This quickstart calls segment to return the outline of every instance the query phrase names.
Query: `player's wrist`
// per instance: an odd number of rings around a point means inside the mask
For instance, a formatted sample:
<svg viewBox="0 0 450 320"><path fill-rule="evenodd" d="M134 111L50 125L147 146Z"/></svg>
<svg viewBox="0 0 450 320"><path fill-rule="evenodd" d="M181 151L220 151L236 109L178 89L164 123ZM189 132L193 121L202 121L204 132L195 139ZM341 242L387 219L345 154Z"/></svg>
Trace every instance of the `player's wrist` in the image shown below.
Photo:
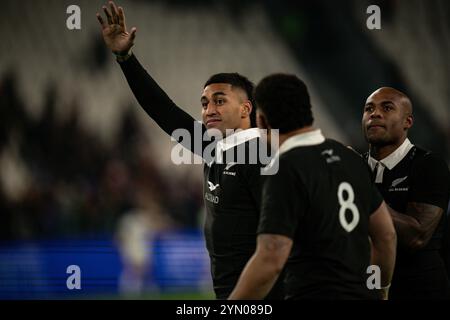
<svg viewBox="0 0 450 320"><path fill-rule="evenodd" d="M131 57L132 53L131 48L125 51L113 51L113 53L115 56L117 61L120 62L124 62L128 60Z"/></svg>

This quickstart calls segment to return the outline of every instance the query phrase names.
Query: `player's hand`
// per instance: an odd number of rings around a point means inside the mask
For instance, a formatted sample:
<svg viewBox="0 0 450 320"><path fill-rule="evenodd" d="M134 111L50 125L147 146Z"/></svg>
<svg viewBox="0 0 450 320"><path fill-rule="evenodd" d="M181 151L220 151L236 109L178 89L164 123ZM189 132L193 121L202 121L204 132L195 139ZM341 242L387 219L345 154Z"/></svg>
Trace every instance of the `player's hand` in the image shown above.
<svg viewBox="0 0 450 320"><path fill-rule="evenodd" d="M128 33L125 22L125 17L124 12L122 7L117 7L111 0L109 3L109 9L106 5L102 7L106 17L106 23L98 12L96 15L98 20L102 27L102 32L104 40L106 44L113 53L120 54L127 53L133 45L136 32L136 28L134 26Z"/></svg>

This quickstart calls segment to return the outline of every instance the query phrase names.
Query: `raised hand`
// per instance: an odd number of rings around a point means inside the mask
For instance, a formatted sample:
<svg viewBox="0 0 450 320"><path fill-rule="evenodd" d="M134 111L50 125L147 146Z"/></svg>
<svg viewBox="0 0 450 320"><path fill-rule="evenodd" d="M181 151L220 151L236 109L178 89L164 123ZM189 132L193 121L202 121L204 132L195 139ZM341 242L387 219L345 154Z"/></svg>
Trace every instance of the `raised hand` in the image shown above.
<svg viewBox="0 0 450 320"><path fill-rule="evenodd" d="M96 15L98 20L102 27L102 34L106 45L110 48L113 53L121 55L126 54L133 46L137 28L133 27L128 33L125 22L125 16L124 11L122 7L117 7L113 1L110 1L109 4L110 8L103 6L102 8L104 12L107 19L107 23L103 20L102 16L98 13Z"/></svg>

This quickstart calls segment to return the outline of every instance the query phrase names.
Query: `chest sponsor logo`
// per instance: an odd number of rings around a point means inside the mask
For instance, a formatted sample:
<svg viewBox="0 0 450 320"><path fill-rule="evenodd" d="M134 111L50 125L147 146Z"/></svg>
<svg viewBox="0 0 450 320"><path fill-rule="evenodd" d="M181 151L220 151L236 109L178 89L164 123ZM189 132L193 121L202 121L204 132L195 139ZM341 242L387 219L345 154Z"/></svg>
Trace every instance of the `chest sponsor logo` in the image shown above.
<svg viewBox="0 0 450 320"><path fill-rule="evenodd" d="M212 191L216 190L219 186L219 184L214 185L212 182L208 181L207 184L208 182L208 187L210 191Z"/></svg>
<svg viewBox="0 0 450 320"><path fill-rule="evenodd" d="M215 204L218 204L219 202L219 197L207 192L206 191L204 198L205 196L205 200Z"/></svg>
<svg viewBox="0 0 450 320"><path fill-rule="evenodd" d="M410 189L408 187L398 188L394 188L392 187L387 191L392 192L406 192Z"/></svg>

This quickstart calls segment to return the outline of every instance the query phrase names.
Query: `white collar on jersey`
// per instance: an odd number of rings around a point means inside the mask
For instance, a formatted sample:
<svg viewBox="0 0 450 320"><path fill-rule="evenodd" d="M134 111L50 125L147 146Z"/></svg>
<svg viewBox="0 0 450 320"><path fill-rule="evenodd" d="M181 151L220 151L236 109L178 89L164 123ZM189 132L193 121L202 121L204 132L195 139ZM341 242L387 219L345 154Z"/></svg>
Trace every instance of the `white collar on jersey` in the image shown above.
<svg viewBox="0 0 450 320"><path fill-rule="evenodd" d="M248 141L256 138L261 137L260 130L257 128L249 128L251 129L239 130L232 134L217 142L216 149L218 151L227 151L227 150L237 146Z"/></svg>
<svg viewBox="0 0 450 320"><path fill-rule="evenodd" d="M404 142L393 152L385 158L378 161L369 155L368 159L368 163L373 171L378 162L381 162L382 165L390 170L392 170L408 153L414 145L412 144L408 138L406 138Z"/></svg>
<svg viewBox="0 0 450 320"><path fill-rule="evenodd" d="M269 164L263 169L267 172L270 171L275 164L278 160L280 155L294 148L304 146L308 146L317 145L322 143L326 140L319 128L315 130L298 134L291 137L284 141L284 142L279 148Z"/></svg>
<svg viewBox="0 0 450 320"><path fill-rule="evenodd" d="M393 152L385 158L378 161L369 155L368 159L368 163L373 172L377 168L376 176L375 179L375 183L383 183L383 178L384 168L386 167L391 170L405 157L414 145L410 141L407 137L404 142Z"/></svg>
<svg viewBox="0 0 450 320"><path fill-rule="evenodd" d="M294 148L302 146L306 146L317 145L322 143L326 140L319 128L315 130L298 134L291 137L286 140L280 147L277 153L278 156Z"/></svg>
<svg viewBox="0 0 450 320"><path fill-rule="evenodd" d="M256 128L249 128L251 129L240 130L218 141L215 148L216 152L215 151L216 156L207 166L211 166L213 162L219 163L223 163L223 152L224 152L230 149L253 139L261 137L260 129Z"/></svg>

